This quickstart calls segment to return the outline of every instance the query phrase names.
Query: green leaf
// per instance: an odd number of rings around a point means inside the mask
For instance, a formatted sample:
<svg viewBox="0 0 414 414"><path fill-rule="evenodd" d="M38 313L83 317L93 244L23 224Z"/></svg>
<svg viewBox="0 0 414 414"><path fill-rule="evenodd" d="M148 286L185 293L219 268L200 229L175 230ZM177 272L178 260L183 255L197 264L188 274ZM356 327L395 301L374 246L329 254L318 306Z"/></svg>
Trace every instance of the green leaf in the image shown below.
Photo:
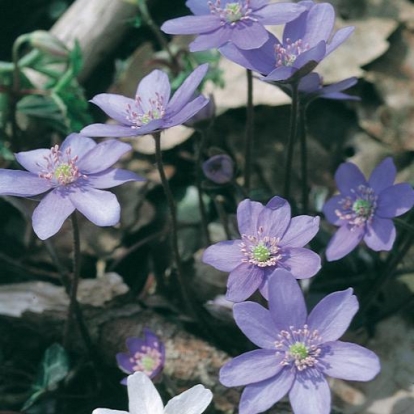
<svg viewBox="0 0 414 414"><path fill-rule="evenodd" d="M79 73L82 68L83 64L82 50L81 49L78 41L76 39L74 46L69 55L69 59L72 67L73 73L73 77L76 77Z"/></svg>

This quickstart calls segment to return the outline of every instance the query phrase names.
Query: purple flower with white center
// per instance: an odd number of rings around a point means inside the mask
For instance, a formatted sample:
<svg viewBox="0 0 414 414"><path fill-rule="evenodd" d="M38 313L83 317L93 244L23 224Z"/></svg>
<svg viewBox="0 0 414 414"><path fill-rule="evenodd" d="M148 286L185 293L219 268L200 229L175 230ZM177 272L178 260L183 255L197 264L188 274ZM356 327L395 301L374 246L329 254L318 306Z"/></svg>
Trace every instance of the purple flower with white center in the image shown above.
<svg viewBox="0 0 414 414"><path fill-rule="evenodd" d="M71 134L62 142L61 146L56 145L50 149L39 149L16 154L16 159L27 171L0 169L0 195L6 195L29 198L46 193L33 213L32 220L33 229L40 239L45 240L58 232L66 218L76 210L80 211L86 218L98 226L112 226L118 223L120 218L120 206L115 195L102 189L112 188L129 181L140 181L144 179L132 172L116 168L110 168L122 155L131 150L131 145L114 140L110 140L97 144L90 138L77 134Z"/></svg>
<svg viewBox="0 0 414 414"><path fill-rule="evenodd" d="M127 374L131 374L138 371L145 373L149 378L154 379L163 369L165 361L165 349L164 345L152 331L148 329L144 329L144 339L133 337L127 338L126 343L128 351L127 353L118 353L116 357L119 368ZM125 385L127 384L127 377L120 382Z"/></svg>
<svg viewBox="0 0 414 414"><path fill-rule="evenodd" d="M311 1L303 1L298 4L304 6L308 9L294 20L286 24L282 41L270 33L269 38L259 50L241 50L230 43L220 48L220 52L227 58L248 69L258 72L263 75L262 80L274 82L288 82L302 77L309 73L327 56L331 53L350 36L354 29L353 27L346 27L339 30L332 35L335 21L335 12L333 6L327 3L316 4Z"/></svg>
<svg viewBox="0 0 414 414"><path fill-rule="evenodd" d="M234 171L234 164L232 159L226 154L219 154L211 157L201 165L205 176L210 180L217 184L224 184L228 183L233 179Z"/></svg>
<svg viewBox="0 0 414 414"><path fill-rule="evenodd" d="M214 244L206 249L203 256L203 261L224 272L230 272L227 284L226 298L231 301L236 302L244 301L258 289L267 300L269 295L268 288L268 279L275 269L280 268L288 270L298 279L310 278L316 274L320 268L320 257L312 251L303 247L315 236L319 229L319 217L314 217L303 215L292 218L289 204L285 199L275 196L266 205L246 199L239 204L237 211L238 228L242 239L224 241Z"/></svg>
<svg viewBox="0 0 414 414"><path fill-rule="evenodd" d="M186 5L193 12L194 16L186 16L167 21L160 27L164 32L170 34L200 34L189 46L191 52L200 51L220 47L229 42L233 43L239 49L256 49L261 47L270 36L263 25L272 25L283 24L296 18L305 10L303 6L291 3L268 4L270 0L187 0Z"/></svg>
<svg viewBox="0 0 414 414"><path fill-rule="evenodd" d="M363 240L373 251L390 251L396 238L396 231L392 219L409 211L414 206L414 192L411 186L407 183L394 184L396 176L396 167L389 156L379 164L373 171L368 181L354 163L344 163L340 165L335 174L335 178L340 194L329 199L324 206L323 211L327 220L339 228L330 241L326 251L327 261L333 261L342 258L350 252Z"/></svg>
<svg viewBox="0 0 414 414"><path fill-rule="evenodd" d="M137 136L154 133L183 123L191 118L210 101L202 95L195 96L195 91L203 79L208 69L208 64L203 64L193 71L170 99L171 87L167 74L159 70L155 70L141 80L138 86L135 99L130 98L115 94L98 94L90 101L98 106L108 115L118 122L118 125L98 124L92 124L82 129L81 134L93 137L105 136L110 137L124 137Z"/></svg>
<svg viewBox="0 0 414 414"><path fill-rule="evenodd" d="M256 414L267 410L288 393L294 414L330 414L331 398L329 387L325 376L346 380L359 381L368 381L374 378L380 370L379 359L373 352L358 345L338 340L345 332L358 309L358 302L351 288L328 295L318 303L308 316L302 292L296 280L285 270L277 269L269 279L269 310L254 302L236 303L233 308L236 323L245 335L256 345L262 349L253 350L235 358L222 367L220 373L220 382L227 387L247 385L242 394L239 406L239 414Z"/></svg>

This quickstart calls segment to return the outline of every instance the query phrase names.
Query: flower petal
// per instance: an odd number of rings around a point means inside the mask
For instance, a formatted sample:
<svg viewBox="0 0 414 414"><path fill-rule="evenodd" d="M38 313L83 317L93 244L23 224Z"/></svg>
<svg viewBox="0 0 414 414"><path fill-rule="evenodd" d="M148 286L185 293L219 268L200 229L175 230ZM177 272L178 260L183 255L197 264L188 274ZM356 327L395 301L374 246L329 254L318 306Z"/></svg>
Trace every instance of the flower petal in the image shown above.
<svg viewBox="0 0 414 414"><path fill-rule="evenodd" d="M275 323L277 330L287 330L290 326L301 327L306 323L307 312L305 303L302 292L298 283L294 277L288 272L282 269L276 269L269 278L269 311Z"/></svg>
<svg viewBox="0 0 414 414"><path fill-rule="evenodd" d="M314 217L303 215L292 218L288 227L285 233L282 238L281 243L284 247L301 247L307 244L317 233L319 230L320 217Z"/></svg>
<svg viewBox="0 0 414 414"><path fill-rule="evenodd" d="M46 158L50 155L50 149L37 149L35 150L20 152L15 154L16 159L20 165L30 172L34 174L38 177L39 173L45 171L47 168L47 162Z"/></svg>
<svg viewBox="0 0 414 414"><path fill-rule="evenodd" d="M201 414L211 402L213 396L211 391L207 389L202 385L198 384L171 399L167 404L164 411L164 414Z"/></svg>
<svg viewBox="0 0 414 414"><path fill-rule="evenodd" d="M147 376L147 375L141 372L135 372L134 374L129 376L127 380L129 403L129 414L163 414L164 410L162 401L155 387L152 382Z"/></svg>
<svg viewBox="0 0 414 414"><path fill-rule="evenodd" d="M370 381L380 372L380 361L376 354L369 350L356 344L339 341L334 341L323 344L323 349L321 360L320 367L326 375L339 379L357 381ZM325 353L325 349L329 350Z"/></svg>
<svg viewBox="0 0 414 414"><path fill-rule="evenodd" d="M356 188L360 185L369 186L364 176L357 166L352 163L348 162L346 163L342 163L338 168L335 174L335 179L338 188L340 192L344 195L355 196L352 190Z"/></svg>
<svg viewBox="0 0 414 414"><path fill-rule="evenodd" d="M260 213L257 220L257 228L254 234L262 228L263 230L263 235L276 238L281 238L289 225L291 217L291 211L289 203L285 200L278 197L275 201L270 200L270 201L266 206ZM272 207L274 201L277 205L276 208Z"/></svg>
<svg viewBox="0 0 414 414"><path fill-rule="evenodd" d="M64 189L56 188L44 197L34 211L32 217L32 223L34 231L41 240L44 240L52 236L58 232L66 219L75 209L75 207L70 200L68 192Z"/></svg>
<svg viewBox="0 0 414 414"><path fill-rule="evenodd" d="M391 218L399 216L410 210L414 204L414 191L410 184L406 183L399 183L385 189L378 195L377 208L375 212L376 215L383 218Z"/></svg>
<svg viewBox="0 0 414 414"><path fill-rule="evenodd" d="M287 393L294 383L295 377L294 371L288 369L284 369L275 377L273 377L261 382L249 385L245 389L242 394L239 406L239 414L247 414L263 412L269 409Z"/></svg>
<svg viewBox="0 0 414 414"><path fill-rule="evenodd" d="M99 189L105 189L114 187L130 181L145 181L146 179L138 175L131 171L122 169L111 168L107 170L96 174L88 176L88 181L92 187Z"/></svg>
<svg viewBox="0 0 414 414"><path fill-rule="evenodd" d="M65 152L70 146L71 152L73 156L77 155L80 159L85 154L98 145L94 140L86 136L79 133L73 133L68 136L65 139L62 143L60 147L60 151Z"/></svg>
<svg viewBox="0 0 414 414"><path fill-rule="evenodd" d="M226 299L233 302L241 302L249 298L260 286L263 282L264 275L263 270L258 267L253 265L241 264L230 273L227 283Z"/></svg>
<svg viewBox="0 0 414 414"><path fill-rule="evenodd" d="M324 214L326 219L331 223L338 226L343 225L347 223L347 221L339 218L335 211L342 210L342 203L341 203L344 199L344 195L336 195L332 197L324 204L323 208L323 212Z"/></svg>
<svg viewBox="0 0 414 414"><path fill-rule="evenodd" d="M332 293L323 298L314 308L308 317L307 324L310 330L318 330L319 335L320 334L324 341L332 341L337 339L343 335L350 324L359 307L357 299L353 292L352 287L346 290Z"/></svg>
<svg viewBox="0 0 414 414"><path fill-rule="evenodd" d="M169 128L175 126L180 125L184 123L191 118L209 103L209 99L201 95L192 101L188 103L182 108L181 108L179 112L169 117L165 122L163 128Z"/></svg>
<svg viewBox="0 0 414 414"><path fill-rule="evenodd" d="M373 170L370 177L368 181L369 185L374 191L376 194L380 194L381 191L393 185L396 177L397 171L394 163L391 157L387 157Z"/></svg>
<svg viewBox="0 0 414 414"><path fill-rule="evenodd" d="M41 178L37 175L31 173L31 172L16 170L0 169L0 195L7 195L21 197L26 197L41 194L51 189L50 181Z"/></svg>
<svg viewBox="0 0 414 414"><path fill-rule="evenodd" d="M115 195L109 192L91 188L87 188L86 190L78 189L75 191L69 193L70 200L76 208L78 210L89 220L98 226L112 226L118 223L120 219L120 206Z"/></svg>
<svg viewBox="0 0 414 414"><path fill-rule="evenodd" d="M204 33L199 34L195 40L189 44L189 48L190 52L194 52L203 51L210 49L215 49L220 47L228 43L230 39L231 35L231 28L227 25L225 25L210 32Z"/></svg>
<svg viewBox="0 0 414 414"><path fill-rule="evenodd" d="M153 110L154 100L160 100L163 107L166 108L170 97L171 88L167 74L161 70L155 69L143 78L138 85L136 93L136 98L138 101L145 114Z"/></svg>
<svg viewBox="0 0 414 414"><path fill-rule="evenodd" d="M97 408L91 413L94 414L131 414L129 413L124 411L116 410L101 408Z"/></svg>
<svg viewBox="0 0 414 414"><path fill-rule="evenodd" d="M243 50L247 50L256 49L260 48L269 38L269 32L264 28L261 23L250 20L236 22L236 26L232 27L230 40L239 48Z"/></svg>
<svg viewBox="0 0 414 414"><path fill-rule="evenodd" d="M392 220L387 218L382 218L374 216L371 223L367 224L367 231L364 237L364 240L368 247L375 251L387 251L391 250L396 238L396 230L394 224Z"/></svg>
<svg viewBox="0 0 414 414"><path fill-rule="evenodd" d="M210 32L220 28L221 22L219 17L211 14L206 15L185 16L169 20L162 24L161 29L164 32L168 34L179 34L183 35L188 34L197 34Z"/></svg>
<svg viewBox="0 0 414 414"><path fill-rule="evenodd" d="M331 239L326 250L326 257L328 261L333 261L341 259L354 249L359 243L365 235L365 229L362 227L354 227L353 229L349 229L347 225L344 225L339 228Z"/></svg>
<svg viewBox="0 0 414 414"><path fill-rule="evenodd" d="M326 55L327 56L331 53L346 40L347 40L350 35L354 32L355 28L351 26L350 26L339 29L336 33L335 33L329 44L327 44Z"/></svg>
<svg viewBox="0 0 414 414"><path fill-rule="evenodd" d="M309 278L313 276L320 270L321 266L321 259L319 255L312 251L308 249L295 247L291 248L283 248L283 256L285 256L282 260L279 265L285 269L292 274L295 278L300 279L304 279Z"/></svg>
<svg viewBox="0 0 414 414"><path fill-rule="evenodd" d="M186 2L186 6L190 9L193 14L196 15L210 14L210 9L208 5L208 2L203 1L201 2L198 0L187 0Z"/></svg>
<svg viewBox="0 0 414 414"><path fill-rule="evenodd" d="M311 373L307 373L307 369L303 375L298 374L297 378L289 394L290 403L295 414L329 414L331 410L331 396L329 386L322 374L315 370Z"/></svg>
<svg viewBox="0 0 414 414"><path fill-rule="evenodd" d="M351 77L338 82L334 83L330 85L324 86L321 91L322 95L327 95L345 90L357 84L358 80L359 79L355 77Z"/></svg>
<svg viewBox="0 0 414 414"><path fill-rule="evenodd" d="M303 44L309 44L311 48L321 41L329 42L335 21L335 12L333 6L328 3L322 3L320 4L315 4L309 11L306 20L306 33L302 38Z"/></svg>
<svg viewBox="0 0 414 414"><path fill-rule="evenodd" d="M275 25L284 24L291 21L299 16L303 12L306 10L303 6L296 4L284 2L283 3L273 4L266 5L259 10L254 12L254 17L259 16L261 19L261 23L265 25Z"/></svg>
<svg viewBox="0 0 414 414"><path fill-rule="evenodd" d="M81 171L87 175L90 174L102 172L106 170L119 160L120 157L132 149L131 145L117 140L108 140L102 142L95 146L78 161L77 165Z"/></svg>
<svg viewBox="0 0 414 414"><path fill-rule="evenodd" d="M230 272L242 263L244 256L241 252L239 245L242 240L231 240L227 241L223 241L210 246L205 250L202 259L203 262L208 264L214 267L219 270L226 272Z"/></svg>
<svg viewBox="0 0 414 414"><path fill-rule="evenodd" d="M116 356L117 364L120 369L126 374L130 374L134 372L134 365L135 365L131 360L131 356L127 354L123 353L117 353Z"/></svg>
<svg viewBox="0 0 414 414"><path fill-rule="evenodd" d="M135 100L121 95L115 94L102 93L95 96L89 101L101 108L107 115L115 120L121 124L126 125L131 125L131 123L127 118L127 110L128 106L134 108L136 104Z"/></svg>
<svg viewBox="0 0 414 414"><path fill-rule="evenodd" d="M138 129L126 126L107 124L95 123L97 124L92 124L87 126L81 130L81 134L91 137L126 137L135 136L139 135Z"/></svg>
<svg viewBox="0 0 414 414"><path fill-rule="evenodd" d="M244 302L242 303L238 303L233 306L233 315L237 325L251 342L261 348L270 349L274 350L274 345L277 338L277 330L269 311L257 303L253 302Z"/></svg>
<svg viewBox="0 0 414 414"><path fill-rule="evenodd" d="M281 66L273 70L265 77L264 77L260 79L266 82L272 82L283 81L288 79L293 75L296 70L296 69L291 66Z"/></svg>
<svg viewBox="0 0 414 414"><path fill-rule="evenodd" d="M221 383L227 387L231 387L245 385L259 382L275 376L285 367L279 363L283 360L283 354L277 355L274 350L266 350L260 349L247 352L234 358L223 366L220 371L220 375L219 379Z"/></svg>
<svg viewBox="0 0 414 414"><path fill-rule="evenodd" d="M326 51L326 42L322 41L318 43L311 49L305 51L298 56L293 65L294 69L300 69L309 63L314 61L314 64L306 66L306 72L311 72L315 68L317 63L318 63L325 57ZM304 76L305 72L304 74L303 70L301 76Z"/></svg>
<svg viewBox="0 0 414 414"><path fill-rule="evenodd" d="M261 203L246 199L239 203L237 210L237 216L238 228L241 235L250 235L252 236L257 234L258 224L257 225L258 218L260 214L265 208Z"/></svg>

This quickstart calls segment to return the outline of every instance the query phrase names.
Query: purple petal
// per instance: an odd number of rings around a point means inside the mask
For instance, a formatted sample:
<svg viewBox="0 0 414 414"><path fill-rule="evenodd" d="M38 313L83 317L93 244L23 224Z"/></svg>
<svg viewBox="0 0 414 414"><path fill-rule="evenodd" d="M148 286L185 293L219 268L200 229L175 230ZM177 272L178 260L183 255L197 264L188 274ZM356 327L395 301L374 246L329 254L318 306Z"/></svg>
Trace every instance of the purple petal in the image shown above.
<svg viewBox="0 0 414 414"><path fill-rule="evenodd" d="M289 393L289 398L294 414L329 414L331 410L331 396L329 386L326 380L319 372L315 370L310 374L307 369L304 374L300 375L301 378L297 378L293 385L293 386Z"/></svg>
<svg viewBox="0 0 414 414"><path fill-rule="evenodd" d="M241 264L244 257L241 251L240 244L241 240L231 240L227 241L223 241L210 246L205 250L202 259L203 262L208 264L214 267L219 270L226 272L230 272Z"/></svg>
<svg viewBox="0 0 414 414"><path fill-rule="evenodd" d="M334 35L329 44L327 45L326 56L330 54L331 53L346 40L347 40L349 36L353 33L355 28L350 26L338 30Z"/></svg>
<svg viewBox="0 0 414 414"><path fill-rule="evenodd" d="M239 48L243 50L247 50L256 49L260 48L269 38L269 33L259 22L248 20L244 21L237 22L235 26L232 27L230 40Z"/></svg>
<svg viewBox="0 0 414 414"><path fill-rule="evenodd" d="M283 249L283 255L287 255L281 260L280 266L282 267L292 274L295 278L300 279L304 279L309 278L313 276L320 270L321 266L321 260L319 255L314 252L310 250L305 248L290 247Z"/></svg>
<svg viewBox="0 0 414 414"><path fill-rule="evenodd" d="M258 11L254 11L254 16L257 16L261 18L261 23L265 25L275 25L284 24L291 21L299 16L299 15L306 10L303 6L291 3L280 3L276 4L272 4L266 5Z"/></svg>
<svg viewBox="0 0 414 414"><path fill-rule="evenodd" d="M269 311L275 323L277 330L287 330L290 326L299 327L303 327L306 321L307 313L306 307L302 292L296 279L287 271L280 269L276 269L270 277L269 280Z"/></svg>
<svg viewBox="0 0 414 414"><path fill-rule="evenodd" d="M62 143L60 147L60 152L65 152L69 147L73 156L76 155L80 158L84 156L88 152L98 144L94 140L84 135L76 133L72 133L67 137L65 139Z"/></svg>
<svg viewBox="0 0 414 414"><path fill-rule="evenodd" d="M394 224L392 220L387 218L380 218L375 215L372 219L371 223L367 224L367 231L364 237L364 240L368 247L375 251L387 251L391 250L396 238L396 230Z"/></svg>
<svg viewBox="0 0 414 414"><path fill-rule="evenodd" d="M345 380L360 381L370 381L380 372L380 362L377 356L371 351L356 344L337 341L325 343L322 347L330 349L327 353L323 353L320 366L324 373L331 377Z"/></svg>
<svg viewBox="0 0 414 414"><path fill-rule="evenodd" d="M117 353L116 356L117 364L120 369L126 374L130 374L134 372L134 363L130 361L131 357L131 356L127 354L121 353Z"/></svg>
<svg viewBox="0 0 414 414"><path fill-rule="evenodd" d="M308 318L307 323L310 330L317 330L324 342L336 340L343 335L350 324L359 307L357 299L353 292L352 288L343 291L331 293L320 301L311 312Z"/></svg>
<svg viewBox="0 0 414 414"><path fill-rule="evenodd" d="M353 229L349 229L347 225L345 225L340 227L331 239L326 250L326 257L328 261L333 261L338 260L345 256L355 248L363 238L365 234L365 229L362 227L354 227Z"/></svg>
<svg viewBox="0 0 414 414"><path fill-rule="evenodd" d="M219 379L221 383L227 387L231 387L245 385L262 381L275 376L284 368L280 363L283 358L283 355L276 355L274 350L264 350L260 349L244 353L244 354L234 358L223 366L220 371L220 375Z"/></svg>
<svg viewBox="0 0 414 414"><path fill-rule="evenodd" d="M51 186L49 181L29 172L17 170L0 169L0 195L6 195L22 197L26 197L41 194L51 189Z"/></svg>
<svg viewBox="0 0 414 414"><path fill-rule="evenodd" d="M288 227L285 233L282 238L281 243L284 247L301 247L307 244L317 233L319 230L320 217L314 217L303 215L292 218Z"/></svg>
<svg viewBox="0 0 414 414"><path fill-rule="evenodd" d="M299 87L299 92L306 94L309 94L318 93L323 90L322 89L322 80L319 74L314 72L305 76L300 80Z"/></svg>
<svg viewBox="0 0 414 414"><path fill-rule="evenodd" d="M102 93L95 96L90 102L91 102L101 108L107 115L115 120L121 124L126 125L131 125L131 122L127 120L127 113L126 111L129 106L133 108L136 106L136 101L132 99L121 95L113 94Z"/></svg>
<svg viewBox="0 0 414 414"><path fill-rule="evenodd" d="M279 204L277 208L270 208L268 203L264 209L260 213L257 220L257 232L261 227L263 230L263 234L270 237L281 238L289 225L291 217L291 212L289 203L284 200L283 199L284 203Z"/></svg>
<svg viewBox="0 0 414 414"><path fill-rule="evenodd" d="M191 118L196 114L209 103L209 99L205 97L200 95L195 99L187 104L176 113L167 119L164 124L163 128L169 128L177 125L181 125Z"/></svg>
<svg viewBox="0 0 414 414"><path fill-rule="evenodd" d="M269 409L285 395L290 390L295 379L294 371L288 369L284 369L275 377L273 377L261 382L249 385L245 389L242 394L239 406L239 414L249 414L263 412Z"/></svg>
<svg viewBox="0 0 414 414"><path fill-rule="evenodd" d="M261 203L246 199L239 203L237 210L237 216L238 228L241 235L256 235L258 227L257 221L260 214L265 208Z"/></svg>
<svg viewBox="0 0 414 414"><path fill-rule="evenodd" d="M336 211L341 211L342 209L342 203L340 203L344 200L344 196L340 195L336 195L331 198L324 204L323 208L323 212L325 216L326 219L331 223L338 226L342 225L347 223L347 221L339 218L337 214L336 215Z"/></svg>
<svg viewBox="0 0 414 414"><path fill-rule="evenodd" d="M340 100L360 101L361 101L361 98L359 96L351 95L344 93L338 92L335 92L331 93L321 94L320 97L325 99Z"/></svg>
<svg viewBox="0 0 414 414"><path fill-rule="evenodd" d="M202 81L208 70L208 64L203 64L196 68L186 79L183 83L177 90L174 94L169 103L167 109L169 113L175 114L187 105L192 98L196 89Z"/></svg>
<svg viewBox="0 0 414 414"><path fill-rule="evenodd" d="M16 159L20 165L30 172L36 175L38 177L39 172L44 172L47 168L47 162L46 158L50 155L50 149L38 149L34 150L16 153L15 155Z"/></svg>
<svg viewBox="0 0 414 414"><path fill-rule="evenodd" d="M210 9L207 1L193 0L187 0L186 2L186 6L190 9L193 14L197 15L210 14Z"/></svg>
<svg viewBox="0 0 414 414"><path fill-rule="evenodd" d="M338 168L335 174L335 179L338 188L340 192L344 195L355 197L352 190L356 188L361 185L368 186L368 184L363 174L355 164L347 162L348 163L342 163Z"/></svg>
<svg viewBox="0 0 414 414"><path fill-rule="evenodd" d="M233 306L233 315L237 325L251 342L261 348L270 349L274 349L274 345L277 338L277 330L269 311L258 304L254 302L244 302L242 303L238 303Z"/></svg>
<svg viewBox="0 0 414 414"><path fill-rule="evenodd" d="M157 349L161 349L163 344L162 343L159 339L158 336L149 329L148 328L144 328L144 334L145 342L149 347Z"/></svg>
<svg viewBox="0 0 414 414"><path fill-rule="evenodd" d="M119 160L120 157L132 149L131 145L117 140L108 140L102 142L95 146L78 161L77 165L81 171L87 175L102 172L106 170Z"/></svg>
<svg viewBox="0 0 414 414"><path fill-rule="evenodd" d="M128 337L126 340L126 346L130 354L133 355L138 352L142 352L142 347L146 345L146 341L144 339L136 337Z"/></svg>
<svg viewBox="0 0 414 414"><path fill-rule="evenodd" d="M58 187L44 197L34 211L32 217L32 223L34 231L41 240L47 239L55 234L59 231L67 217L75 210L75 207L70 200L66 191L59 188Z"/></svg>
<svg viewBox="0 0 414 414"><path fill-rule="evenodd" d="M368 181L369 186L374 190L376 194L379 194L380 192L388 187L392 186L395 180L397 172L395 165L391 157L387 157L374 169Z"/></svg>
<svg viewBox="0 0 414 414"><path fill-rule="evenodd" d="M242 264L232 271L229 275L227 286L226 299L233 302L241 302L249 298L260 286L263 282L264 275L262 269L253 265Z"/></svg>
<svg viewBox="0 0 414 414"><path fill-rule="evenodd" d="M260 79L267 82L271 81L275 81L275 82L289 79L294 73L297 70L291 66L281 66L273 70L266 76Z"/></svg>
<svg viewBox="0 0 414 414"><path fill-rule="evenodd" d="M119 125L105 124L95 123L97 124L92 124L87 126L81 130L81 134L93 137L126 137L135 136L139 135L138 130L139 129Z"/></svg>
<svg viewBox="0 0 414 414"><path fill-rule="evenodd" d="M170 98L170 94L171 90L169 81L168 77L166 73L160 70L156 69L142 79L139 84L136 93L136 99L139 99L139 103L145 114L153 110L153 103L155 99L160 100L164 108L167 107L168 102Z"/></svg>
<svg viewBox="0 0 414 414"><path fill-rule="evenodd" d="M414 192L411 186L407 183L399 183L385 189L378 195L377 208L375 212L376 215L383 218L391 218L402 215L411 209L414 204Z"/></svg>
<svg viewBox="0 0 414 414"><path fill-rule="evenodd" d="M190 52L195 52L218 48L224 45L229 42L232 32L232 31L229 25L220 26L220 27L213 31L205 33L201 33L189 46Z"/></svg>
<svg viewBox="0 0 414 414"><path fill-rule="evenodd" d="M220 28L221 22L219 17L211 14L206 15L188 16L180 17L166 21L161 27L161 30L166 33L171 34L179 34L183 35L190 34L197 34L209 32L213 31Z"/></svg>
<svg viewBox="0 0 414 414"><path fill-rule="evenodd" d="M310 48L322 41L326 42L330 39L335 20L335 12L333 6L328 3L323 3L319 4L315 4L308 13L306 21L306 34L302 39L304 44L309 44Z"/></svg>
<svg viewBox="0 0 414 414"><path fill-rule="evenodd" d="M323 95L327 95L345 90L353 86L358 83L358 78L354 77L350 77L350 78L345 79L342 81L326 86L324 86L321 92Z"/></svg>
<svg viewBox="0 0 414 414"><path fill-rule="evenodd" d="M78 210L89 220L98 226L112 226L118 223L120 218L120 206L115 195L109 192L91 188L86 189L88 190L77 190L69 193L69 197L74 206Z"/></svg>
<svg viewBox="0 0 414 414"><path fill-rule="evenodd" d="M145 181L146 179L128 170L112 168L107 170L100 173L88 176L88 181L92 187L99 189L106 189L114 187L130 181Z"/></svg>
<svg viewBox="0 0 414 414"><path fill-rule="evenodd" d="M310 49L305 51L298 56L293 65L295 69L299 69L311 62L319 63L325 56L326 52L326 44L323 40L314 47ZM309 67L308 73L310 72L315 68L316 64Z"/></svg>
<svg viewBox="0 0 414 414"><path fill-rule="evenodd" d="M289 207L289 204L286 199L283 198L278 196L274 196L267 202L266 207L274 210L280 208L284 208L287 204Z"/></svg>
<svg viewBox="0 0 414 414"><path fill-rule="evenodd" d="M283 33L283 43L286 44L288 43L288 39L293 43L300 39L303 39L306 33L306 29L307 25L306 22L308 14L308 11L304 11L306 12L301 13L297 18L292 21L288 22L285 26Z"/></svg>

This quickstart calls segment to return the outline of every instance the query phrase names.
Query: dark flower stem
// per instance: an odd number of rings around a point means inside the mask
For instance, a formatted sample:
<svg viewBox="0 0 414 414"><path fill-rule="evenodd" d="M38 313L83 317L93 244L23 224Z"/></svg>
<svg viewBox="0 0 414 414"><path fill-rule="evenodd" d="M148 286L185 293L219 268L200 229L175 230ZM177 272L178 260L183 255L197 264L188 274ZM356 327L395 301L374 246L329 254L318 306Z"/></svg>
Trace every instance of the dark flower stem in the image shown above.
<svg viewBox="0 0 414 414"><path fill-rule="evenodd" d="M251 70L247 69L246 71L247 79L247 96L246 119L245 144L245 157L244 180L244 186L246 193L249 193L251 180L251 170L253 146L254 128L254 116L253 93L253 75Z"/></svg>
<svg viewBox="0 0 414 414"><path fill-rule="evenodd" d="M306 124L306 112L307 108L306 105L299 105L299 135L300 139L301 159L301 183L302 193L301 191L302 199L302 214L308 214L308 180L307 176L308 172L307 161L307 147Z"/></svg>
<svg viewBox="0 0 414 414"><path fill-rule="evenodd" d="M284 185L284 190L283 194L285 199L289 200L290 196L291 184L291 174L293 161L294 147L297 135L298 130L299 116L299 100L298 81L291 84L292 90L291 114L290 121L290 131L287 144L287 149L285 170Z"/></svg>

